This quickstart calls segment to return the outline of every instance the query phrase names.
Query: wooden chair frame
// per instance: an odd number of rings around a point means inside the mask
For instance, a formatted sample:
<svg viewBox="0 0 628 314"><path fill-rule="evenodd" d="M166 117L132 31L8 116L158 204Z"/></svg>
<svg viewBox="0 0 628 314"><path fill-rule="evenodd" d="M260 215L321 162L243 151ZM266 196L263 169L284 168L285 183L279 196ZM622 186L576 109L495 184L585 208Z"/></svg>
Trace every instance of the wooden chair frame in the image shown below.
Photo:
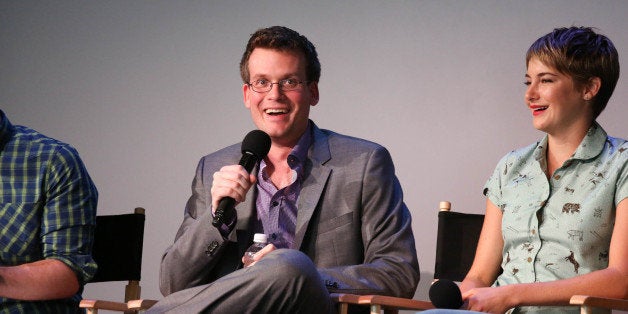
<svg viewBox="0 0 628 314"><path fill-rule="evenodd" d="M81 308L85 308L88 314L97 314L99 309L113 311L119 311L127 313L137 313L138 309L130 309L128 302L135 300L140 299L141 295L141 287L138 273L137 278L129 279L125 289L124 302L120 302L92 299L85 299L80 302L79 307ZM143 234L145 210L144 208L139 207L134 210L134 215L141 215L141 220L139 217L134 220L133 228L142 228L134 231L141 232L142 238L137 241L141 241L139 251L134 253L136 261L139 259L139 265L133 266L139 268L136 272L141 271L141 247L143 244ZM126 252L119 252L119 256L124 256ZM112 280L102 280L105 281L116 281L117 279Z"/></svg>

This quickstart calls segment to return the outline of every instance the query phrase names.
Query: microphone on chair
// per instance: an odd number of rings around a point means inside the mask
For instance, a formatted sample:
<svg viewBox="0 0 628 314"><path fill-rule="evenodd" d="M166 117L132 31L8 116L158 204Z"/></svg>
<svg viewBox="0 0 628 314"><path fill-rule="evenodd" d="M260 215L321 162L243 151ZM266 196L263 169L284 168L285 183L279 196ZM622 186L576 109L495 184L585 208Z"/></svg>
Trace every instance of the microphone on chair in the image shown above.
<svg viewBox="0 0 628 314"><path fill-rule="evenodd" d="M461 292L457 284L450 280L446 279L441 279L434 282L431 286L429 290L429 298L432 303L436 308L455 309L459 309L463 304Z"/></svg>
<svg viewBox="0 0 628 314"><path fill-rule="evenodd" d="M243 166L247 172L251 172L257 163L267 155L270 149L271 144L271 140L268 134L260 130L253 130L246 135L242 143L241 148L242 156L239 162L239 165ZM235 212L234 206L236 201L230 197L225 197L220 200L215 212L212 225L219 228L224 222L230 222Z"/></svg>

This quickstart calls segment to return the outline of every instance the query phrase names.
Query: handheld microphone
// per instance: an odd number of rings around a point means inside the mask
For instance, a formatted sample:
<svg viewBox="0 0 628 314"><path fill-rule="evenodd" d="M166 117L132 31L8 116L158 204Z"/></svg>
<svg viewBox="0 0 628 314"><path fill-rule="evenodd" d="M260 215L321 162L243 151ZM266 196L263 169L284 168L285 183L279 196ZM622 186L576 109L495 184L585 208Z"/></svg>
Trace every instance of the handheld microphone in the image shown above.
<svg viewBox="0 0 628 314"><path fill-rule="evenodd" d="M242 143L241 148L242 156L239 162L239 165L243 166L247 172L251 172L257 163L265 157L270 150L271 140L268 134L260 130L253 130L246 135ZM220 227L225 222L231 221L235 212L234 206L236 201L230 197L223 197L220 201L216 209L212 223L213 226Z"/></svg>
<svg viewBox="0 0 628 314"><path fill-rule="evenodd" d="M431 286L429 290L429 298L432 303L436 308L455 309L459 309L463 304L461 292L457 284L450 280L446 279L441 279L434 282Z"/></svg>

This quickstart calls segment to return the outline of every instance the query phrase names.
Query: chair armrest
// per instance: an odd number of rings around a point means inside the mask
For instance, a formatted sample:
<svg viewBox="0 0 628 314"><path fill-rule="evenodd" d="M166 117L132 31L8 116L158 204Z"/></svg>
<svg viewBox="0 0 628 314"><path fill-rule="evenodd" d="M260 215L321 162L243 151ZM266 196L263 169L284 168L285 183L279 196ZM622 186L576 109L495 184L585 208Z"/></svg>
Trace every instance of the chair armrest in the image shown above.
<svg viewBox="0 0 628 314"><path fill-rule="evenodd" d="M98 309L116 311L128 311L127 303L109 301L99 300L84 300L86 299L80 301L79 306L80 308L93 309Z"/></svg>
<svg viewBox="0 0 628 314"><path fill-rule="evenodd" d="M342 304L351 304L371 306L371 307L375 306L385 310L422 310L433 309L434 307L431 302L425 301L379 295L361 295L347 294L333 293L331 296L332 300L340 304L342 309Z"/></svg>
<svg viewBox="0 0 628 314"><path fill-rule="evenodd" d="M130 310L136 310L136 311L140 310L144 310L148 309L158 302L157 300L143 299L139 299L137 300L131 300L127 303L129 311Z"/></svg>
<svg viewBox="0 0 628 314"><path fill-rule="evenodd" d="M354 304L358 304L360 295L351 294L337 293L332 293L331 292L330 297L333 301L338 302Z"/></svg>
<svg viewBox="0 0 628 314"><path fill-rule="evenodd" d="M582 295L575 295L571 297L570 302L571 305L579 305L579 306L609 309L628 311L628 299L617 299L598 297Z"/></svg>

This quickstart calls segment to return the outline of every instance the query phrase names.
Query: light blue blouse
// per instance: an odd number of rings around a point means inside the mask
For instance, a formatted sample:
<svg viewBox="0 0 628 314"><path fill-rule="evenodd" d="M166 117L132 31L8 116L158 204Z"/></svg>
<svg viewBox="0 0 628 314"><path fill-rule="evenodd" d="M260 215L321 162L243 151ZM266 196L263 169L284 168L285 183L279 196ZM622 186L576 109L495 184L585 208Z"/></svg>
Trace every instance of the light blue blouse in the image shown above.
<svg viewBox="0 0 628 314"><path fill-rule="evenodd" d="M617 204L628 196L628 144L625 140L611 137L595 122L572 156L548 179L545 174L547 135L538 143L511 152L501 159L485 187L484 194L503 211L502 234L504 241L502 266L503 272L495 282L496 286L518 283L545 282L568 278L606 268L608 264L609 247L614 224ZM541 308L533 308L537 313Z"/></svg>

